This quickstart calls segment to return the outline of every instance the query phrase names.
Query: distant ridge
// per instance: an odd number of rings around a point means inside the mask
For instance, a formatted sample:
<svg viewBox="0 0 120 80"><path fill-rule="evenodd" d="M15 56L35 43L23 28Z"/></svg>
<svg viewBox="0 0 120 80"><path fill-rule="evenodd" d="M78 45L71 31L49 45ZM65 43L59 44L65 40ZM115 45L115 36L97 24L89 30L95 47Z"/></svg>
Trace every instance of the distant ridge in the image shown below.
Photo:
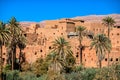
<svg viewBox="0 0 120 80"><path fill-rule="evenodd" d="M108 16L112 17L114 20L115 18L116 24L120 24L120 14L109 14L107 15L93 15L83 16L79 16L71 18L69 19L77 19L91 22L97 22L95 21L100 22L101 22L103 18L107 17ZM37 22L27 21L23 21L19 23L22 25L27 25L34 24L38 24L43 25L44 24L46 20L45 21ZM57 19L55 20L59 20L61 19ZM65 18L60 18L63 19Z"/></svg>

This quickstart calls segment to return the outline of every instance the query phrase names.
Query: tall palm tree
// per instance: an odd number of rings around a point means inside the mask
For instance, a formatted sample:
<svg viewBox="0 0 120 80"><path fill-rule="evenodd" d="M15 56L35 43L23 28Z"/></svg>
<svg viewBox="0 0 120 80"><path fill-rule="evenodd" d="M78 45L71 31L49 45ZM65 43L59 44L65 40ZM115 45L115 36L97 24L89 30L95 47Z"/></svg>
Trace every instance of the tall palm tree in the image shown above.
<svg viewBox="0 0 120 80"><path fill-rule="evenodd" d="M3 65L2 56L2 47L9 39L10 34L9 36L10 32L9 29L4 26L6 25L2 22L0 22L0 60L1 72L1 78L2 78L2 69ZM1 80L2 80L2 79L1 79Z"/></svg>
<svg viewBox="0 0 120 80"><path fill-rule="evenodd" d="M21 31L22 31L20 27L19 28L19 23L17 21L15 17L12 17L10 20L8 26L9 24L9 28L11 32L11 37L10 41L11 39L10 45L12 57L12 71L14 69L14 65L16 62L16 49L18 37Z"/></svg>
<svg viewBox="0 0 120 80"><path fill-rule="evenodd" d="M21 58L23 58L22 55L22 51L26 46L26 39L24 35L22 34L20 34L18 39L18 43L17 44L20 50L19 57L19 70L21 70L21 60L22 62Z"/></svg>
<svg viewBox="0 0 120 80"><path fill-rule="evenodd" d="M77 29L77 31L79 39L78 38L79 42L79 46L80 56L80 63L82 66L82 42L84 34L83 36L83 34L86 29L86 28L82 26L78 26Z"/></svg>
<svg viewBox="0 0 120 80"><path fill-rule="evenodd" d="M71 55L72 57L72 51L69 49L71 48L69 44L70 43L66 41L63 37L59 37L58 39L54 39L56 40L51 43L53 43L52 47L53 45L52 52L51 51L53 58L52 57L52 62L54 62L54 66L56 64L60 66L61 65L63 68L65 65L67 55ZM59 64L59 63L60 63L61 64Z"/></svg>
<svg viewBox="0 0 120 80"><path fill-rule="evenodd" d="M109 40L110 38L110 32L111 28L115 23L115 21L112 17L108 16L109 17L105 17L103 20L103 24L108 27L108 33L107 33ZM109 67L109 52L108 54L108 69Z"/></svg>
<svg viewBox="0 0 120 80"><path fill-rule="evenodd" d="M104 58L106 52L110 52L111 48L111 42L108 37L107 37L103 34L97 34L93 39L90 45L91 49L94 48L95 48L96 54L98 58L99 66L100 69L102 67L102 63L101 63Z"/></svg>

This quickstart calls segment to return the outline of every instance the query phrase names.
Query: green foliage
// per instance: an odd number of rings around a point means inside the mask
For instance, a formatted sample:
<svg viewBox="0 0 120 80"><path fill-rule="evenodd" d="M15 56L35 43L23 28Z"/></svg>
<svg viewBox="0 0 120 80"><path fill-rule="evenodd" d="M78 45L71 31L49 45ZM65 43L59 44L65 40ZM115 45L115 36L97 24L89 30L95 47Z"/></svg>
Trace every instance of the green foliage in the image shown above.
<svg viewBox="0 0 120 80"><path fill-rule="evenodd" d="M65 74L65 79L68 80L81 80L81 76L79 72L71 72L73 73Z"/></svg>
<svg viewBox="0 0 120 80"><path fill-rule="evenodd" d="M10 64L6 64L3 70L5 71L3 72L9 71L7 70L11 70L11 65Z"/></svg>
<svg viewBox="0 0 120 80"><path fill-rule="evenodd" d="M84 70L83 70L80 72L81 76L81 80L93 80L95 76L96 72L97 71L93 68L88 68Z"/></svg>
<svg viewBox="0 0 120 80"><path fill-rule="evenodd" d="M47 74L47 79L45 80L65 80L64 76L62 74L52 71L54 70L49 70Z"/></svg>
<svg viewBox="0 0 120 80"><path fill-rule="evenodd" d="M112 46L111 43L111 42L108 37L107 37L103 34L97 34L93 39L90 45L91 49L94 48L96 52L98 59L100 69L102 67L102 63L101 62L104 58L106 53L111 51Z"/></svg>
<svg viewBox="0 0 120 80"><path fill-rule="evenodd" d="M37 74L35 75L40 76L47 73L48 68L49 64L50 63L45 60L47 59L44 60L40 58L37 60L36 61L33 65L33 70L34 74Z"/></svg>
<svg viewBox="0 0 120 80"><path fill-rule="evenodd" d="M84 68L84 66L82 65L78 66L75 66L74 68L74 72L78 72L83 70Z"/></svg>
<svg viewBox="0 0 120 80"><path fill-rule="evenodd" d="M47 74L43 75L39 77L38 76L36 80L46 80L47 79L47 75L45 75Z"/></svg>
<svg viewBox="0 0 120 80"><path fill-rule="evenodd" d="M65 75L66 80L93 80L95 76L96 72L96 69L88 68L89 69L85 69L77 72L73 72Z"/></svg>
<svg viewBox="0 0 120 80"><path fill-rule="evenodd" d="M5 74L4 77L5 78L7 79L5 80L19 80L19 71L15 70L13 71L9 71L5 73L3 74ZM6 75L6 76L5 77L5 75Z"/></svg>
<svg viewBox="0 0 120 80"><path fill-rule="evenodd" d="M27 62L25 62L21 64L21 67L22 71L29 71L30 69L31 68L29 63Z"/></svg>
<svg viewBox="0 0 120 80"><path fill-rule="evenodd" d="M24 72L20 73L20 80L36 80L38 78L31 72Z"/></svg>

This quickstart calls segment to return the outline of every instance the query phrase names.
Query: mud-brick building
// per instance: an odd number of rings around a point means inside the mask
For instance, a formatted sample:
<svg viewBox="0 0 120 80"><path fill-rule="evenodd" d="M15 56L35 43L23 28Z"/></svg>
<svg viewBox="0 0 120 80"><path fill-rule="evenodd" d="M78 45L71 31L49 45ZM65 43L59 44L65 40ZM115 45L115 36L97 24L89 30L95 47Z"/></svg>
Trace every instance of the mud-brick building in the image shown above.
<svg viewBox="0 0 120 80"><path fill-rule="evenodd" d="M99 33L103 33L107 35L107 27L102 24L102 20L94 21L90 20L74 19L61 19L57 20L50 20L44 21L40 23L38 23L32 22L34 23L28 22L22 22L20 23L23 28L24 32L25 32L24 34L26 37L28 42L26 48L22 51L25 55L26 59L29 63L33 63L38 58L45 58L50 51L52 47L52 43L51 42L55 40L58 37L63 36L66 40L70 42L70 44L72 47L73 54L76 60L76 64L79 65L80 63L79 45L78 37L76 33L76 27L78 26L82 26L86 27L86 33L89 34L95 34L95 35ZM110 55L110 64L112 64L114 62L118 62L120 57L120 24L120 20L117 19L117 21L115 25L111 28L110 37L112 44L112 49ZM94 49L90 50L89 44L90 46L91 39L84 37L83 40L82 44L84 47L82 55L82 61L84 66L89 67L97 67L98 65L98 60ZM107 66L108 59L106 54L105 58L102 62L103 67L104 66ZM6 50L4 50L3 53L4 56L3 57L5 63L6 58L5 56ZM17 57L19 54L19 48L17 51Z"/></svg>

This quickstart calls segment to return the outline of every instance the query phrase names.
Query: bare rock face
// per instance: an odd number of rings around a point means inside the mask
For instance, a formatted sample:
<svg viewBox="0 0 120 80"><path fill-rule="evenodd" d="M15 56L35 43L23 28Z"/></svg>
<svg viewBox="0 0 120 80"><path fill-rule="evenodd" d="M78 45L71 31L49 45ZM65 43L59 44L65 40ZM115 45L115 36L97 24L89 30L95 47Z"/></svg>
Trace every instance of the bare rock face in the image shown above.
<svg viewBox="0 0 120 80"><path fill-rule="evenodd" d="M112 14L108 15L94 15L84 16L80 16L72 18L73 19L80 19L85 21L94 22L102 22L102 19L108 16L112 17L116 22L115 26L116 25L120 25L120 14Z"/></svg>
<svg viewBox="0 0 120 80"><path fill-rule="evenodd" d="M116 25L120 25L120 14L110 14L108 15L93 15L83 16L79 16L71 18L72 19L74 19L79 20L77 19L91 22L102 22L102 19L108 16L112 17L116 22ZM28 27L32 24L39 24L41 26L39 27L44 27L45 25L45 21L37 22L32 22L28 21L30 22L24 21L26 22L20 22L21 26L25 27L23 26L27 27L28 25Z"/></svg>

